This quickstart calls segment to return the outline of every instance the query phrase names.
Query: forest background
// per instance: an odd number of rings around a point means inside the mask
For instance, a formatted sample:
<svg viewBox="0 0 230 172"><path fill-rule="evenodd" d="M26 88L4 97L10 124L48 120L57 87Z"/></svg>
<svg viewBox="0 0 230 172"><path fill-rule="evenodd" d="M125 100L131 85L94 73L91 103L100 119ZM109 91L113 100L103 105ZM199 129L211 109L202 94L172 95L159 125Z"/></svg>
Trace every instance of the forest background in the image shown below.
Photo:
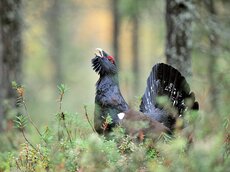
<svg viewBox="0 0 230 172"><path fill-rule="evenodd" d="M21 84L25 90L25 98L29 113L40 129L56 121L55 113L58 109L58 96L57 85L65 84L68 90L65 94L62 109L71 113L85 114L84 108L86 104L91 120L93 117L95 86L98 76L91 68L91 60L94 56L95 48L99 47L115 57L119 68L119 79L122 93L125 99L133 106L137 108L137 103L144 92L147 78L154 64L160 62L172 62L186 77L199 102L201 113L214 130L219 123L229 123L230 108L228 104L230 100L230 46L229 42L230 36L230 2L226 0L206 0L202 1L196 0L192 1L174 0L179 4L177 13L185 13L178 16L170 12L170 7L166 5L175 1L173 0L162 1L150 0L65 0L45 0L33 1L19 0L11 1L3 0L0 7L1 13L1 34L0 65L1 69L0 74L1 103L0 108L1 129L5 138L10 127L8 122L15 118L16 111L14 106L17 95L11 86L11 81L16 81ZM184 29L190 33L185 38L188 44L186 57L179 65L170 60L168 49L169 40L167 35L172 32L169 28L167 15L174 15L179 18L179 22L187 22ZM5 81L4 75L7 70L4 65L9 62L10 70L14 70ZM4 51L4 47L12 40L12 50ZM82 120L86 121L85 116L82 114ZM34 129L30 129L29 133L33 133ZM12 30L7 31L8 25ZM37 140L32 134L31 138Z"/></svg>

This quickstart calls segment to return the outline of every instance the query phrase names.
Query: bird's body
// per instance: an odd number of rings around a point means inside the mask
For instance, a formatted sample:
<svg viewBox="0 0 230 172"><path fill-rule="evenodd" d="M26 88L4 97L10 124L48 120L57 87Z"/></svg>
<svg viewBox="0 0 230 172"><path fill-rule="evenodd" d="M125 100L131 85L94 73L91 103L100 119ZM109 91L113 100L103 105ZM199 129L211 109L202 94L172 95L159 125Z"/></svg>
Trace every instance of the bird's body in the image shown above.
<svg viewBox="0 0 230 172"><path fill-rule="evenodd" d="M107 116L110 115L113 121L107 126L106 130L110 131L112 127L121 124L129 131L144 131L148 133L171 132L173 131L176 119L182 116L187 109L191 109L198 110L199 106L197 102L195 102L195 96L193 92L191 92L188 84L184 77L180 73L180 72L171 66L161 63L154 65L149 77L148 77L146 90L142 98L140 108L140 112L130 110L121 93L119 88L118 75L117 69L114 58L103 51L104 50L99 49L99 55L92 59L93 69L101 76L97 82L96 87L94 122L95 129L99 133L106 129L102 127L105 122ZM140 130L131 125L135 121L147 121L148 125ZM157 99L162 96L167 98L168 102L161 104ZM121 113L125 115L121 118L118 114Z"/></svg>
<svg viewBox="0 0 230 172"><path fill-rule="evenodd" d="M112 123L107 126L106 130L108 131L117 124L119 123L119 119L117 115L119 113L128 110L128 105L121 94L119 87L119 84L117 70L115 63L112 58L112 57L107 55L105 52L101 52L101 56L97 56L93 59L92 60L93 67L95 71L99 73L100 77L96 84L95 108L94 117L94 122L95 130L99 133L100 133L104 132L105 128L103 130L102 126L104 123L108 115L110 115L112 119Z"/></svg>
<svg viewBox="0 0 230 172"><path fill-rule="evenodd" d="M117 116L118 113L128 110L128 106L124 99L121 95L119 87L118 79L117 75L111 76L109 76L105 75L107 76L102 76L98 81L96 85L95 109L94 115L94 119L95 127L96 131L100 133L103 132L101 127L103 124L103 122L107 116L108 115L112 116L113 122L111 125L109 125L107 129L109 129L119 122L119 118Z"/></svg>
<svg viewBox="0 0 230 172"><path fill-rule="evenodd" d="M132 109L131 109L119 114L118 115L121 120L120 125L125 128L127 133L132 136L136 136L137 138L141 140L145 137L153 139L157 139L162 132L169 134L171 134L171 133L170 129L166 127L166 126L154 119L153 119L147 115L146 115L141 112L136 111Z"/></svg>

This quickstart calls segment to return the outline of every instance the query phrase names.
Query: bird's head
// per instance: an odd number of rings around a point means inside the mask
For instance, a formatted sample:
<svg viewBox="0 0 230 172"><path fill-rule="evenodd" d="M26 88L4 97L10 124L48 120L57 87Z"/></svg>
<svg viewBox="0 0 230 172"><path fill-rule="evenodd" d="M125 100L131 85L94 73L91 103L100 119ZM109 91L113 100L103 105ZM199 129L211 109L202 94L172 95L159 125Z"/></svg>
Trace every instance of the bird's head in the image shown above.
<svg viewBox="0 0 230 172"><path fill-rule="evenodd" d="M117 72L117 68L116 66L114 57L111 57L113 56L107 54L105 51L100 48L97 48L96 51L98 51L94 54L96 55L92 60L92 66L95 71L101 75L103 75L116 74Z"/></svg>

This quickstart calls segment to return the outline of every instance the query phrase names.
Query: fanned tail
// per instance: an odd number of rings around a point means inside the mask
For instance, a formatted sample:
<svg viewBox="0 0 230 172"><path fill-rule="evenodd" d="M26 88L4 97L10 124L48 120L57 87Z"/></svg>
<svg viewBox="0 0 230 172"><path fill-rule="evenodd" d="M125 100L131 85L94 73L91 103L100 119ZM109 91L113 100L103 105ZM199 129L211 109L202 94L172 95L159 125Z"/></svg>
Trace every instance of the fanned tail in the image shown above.
<svg viewBox="0 0 230 172"><path fill-rule="evenodd" d="M142 98L140 107L140 111L159 121L169 126L166 127L172 128L172 117L169 118L168 116L170 112L162 108L157 102L157 97L162 96L166 96L170 99L171 104L177 111L177 115L180 116L188 109L199 110L199 104L195 100L195 94L192 92L190 92L190 88L185 78L181 74L178 70L169 65L161 63L157 63L159 64L154 65L151 72L149 77L148 77L146 90Z"/></svg>

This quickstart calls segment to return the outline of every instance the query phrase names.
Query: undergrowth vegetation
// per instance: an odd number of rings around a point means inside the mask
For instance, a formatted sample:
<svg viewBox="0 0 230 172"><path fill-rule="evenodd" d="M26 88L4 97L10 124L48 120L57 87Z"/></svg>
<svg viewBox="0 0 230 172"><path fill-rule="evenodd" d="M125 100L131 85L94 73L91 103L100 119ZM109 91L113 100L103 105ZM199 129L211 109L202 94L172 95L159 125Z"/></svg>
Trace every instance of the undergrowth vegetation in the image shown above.
<svg viewBox="0 0 230 172"><path fill-rule="evenodd" d="M142 172L149 171L195 171L228 171L230 165L229 152L230 151L229 118L223 115L211 114L206 114L201 110L199 113L195 112L190 112L184 117L189 126L182 130L178 129L172 137L165 134L161 135L156 141L146 139L144 142L138 142L130 136L126 135L124 129L120 127L115 128L108 139L97 134L94 129L91 120L88 115L87 106L84 106L85 110L84 114L71 113L63 111L62 106L64 96L67 90L65 85L62 84L58 86L59 95L58 102L58 109L56 113L56 119L52 124L41 129L38 128L28 112L27 105L24 95L25 91L23 87L14 82L13 87L17 92L19 96L17 102L22 108L22 113L15 116L14 121L11 125L15 127L10 129L0 137L1 144L0 151L0 171L64 171L93 172L106 171L110 172L117 171L138 171Z"/></svg>

